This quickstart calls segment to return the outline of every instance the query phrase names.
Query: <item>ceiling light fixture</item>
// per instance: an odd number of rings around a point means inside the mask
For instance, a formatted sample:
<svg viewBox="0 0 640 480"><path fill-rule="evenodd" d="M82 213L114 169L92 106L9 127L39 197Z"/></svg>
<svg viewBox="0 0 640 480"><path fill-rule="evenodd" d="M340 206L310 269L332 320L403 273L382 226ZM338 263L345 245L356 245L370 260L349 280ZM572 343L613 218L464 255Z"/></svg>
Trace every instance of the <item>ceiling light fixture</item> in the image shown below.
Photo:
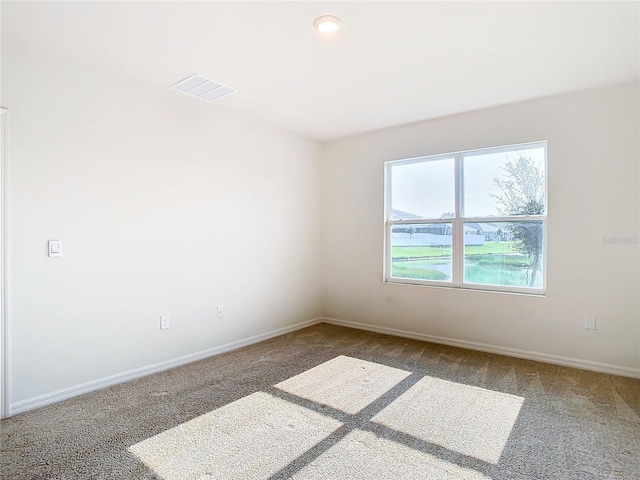
<svg viewBox="0 0 640 480"><path fill-rule="evenodd" d="M315 29L319 32L323 34L332 34L336 32L339 28L342 22L338 17L331 15L326 15L318 17L314 20L313 24Z"/></svg>

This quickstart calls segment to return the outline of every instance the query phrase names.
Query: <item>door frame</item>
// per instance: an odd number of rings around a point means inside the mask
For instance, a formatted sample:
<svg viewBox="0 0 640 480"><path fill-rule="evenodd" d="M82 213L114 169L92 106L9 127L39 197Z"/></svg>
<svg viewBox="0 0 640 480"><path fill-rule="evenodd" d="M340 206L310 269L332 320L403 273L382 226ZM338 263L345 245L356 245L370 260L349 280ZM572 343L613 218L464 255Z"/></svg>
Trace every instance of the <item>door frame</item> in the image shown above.
<svg viewBox="0 0 640 480"><path fill-rule="evenodd" d="M8 277L9 273L8 262L8 231L7 227L8 213L7 197L8 187L7 137L8 131L8 109L0 107L0 418L6 418L10 416L10 370L9 366L10 356L10 339L8 296Z"/></svg>

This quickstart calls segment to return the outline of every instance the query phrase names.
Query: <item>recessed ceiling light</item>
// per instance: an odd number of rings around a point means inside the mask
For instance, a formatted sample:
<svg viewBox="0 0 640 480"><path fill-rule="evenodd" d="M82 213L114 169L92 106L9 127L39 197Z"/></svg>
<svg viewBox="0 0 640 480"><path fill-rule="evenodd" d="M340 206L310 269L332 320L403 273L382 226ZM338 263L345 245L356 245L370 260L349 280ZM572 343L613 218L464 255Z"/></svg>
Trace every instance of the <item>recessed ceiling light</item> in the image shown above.
<svg viewBox="0 0 640 480"><path fill-rule="evenodd" d="M210 80L202 75L196 74L179 82L171 87L173 90L208 101L213 101L225 95L235 92L235 89Z"/></svg>
<svg viewBox="0 0 640 480"><path fill-rule="evenodd" d="M339 28L342 22L338 17L331 15L325 15L323 16L317 17L313 23L315 29L319 32L323 34L332 34L336 32Z"/></svg>

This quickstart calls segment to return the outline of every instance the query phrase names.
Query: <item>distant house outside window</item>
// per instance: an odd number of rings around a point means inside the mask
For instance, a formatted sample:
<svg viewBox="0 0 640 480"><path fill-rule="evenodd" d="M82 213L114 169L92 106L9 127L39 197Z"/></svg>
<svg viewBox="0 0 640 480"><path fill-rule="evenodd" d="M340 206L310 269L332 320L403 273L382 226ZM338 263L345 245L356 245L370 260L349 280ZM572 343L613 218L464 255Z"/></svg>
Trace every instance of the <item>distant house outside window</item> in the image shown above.
<svg viewBox="0 0 640 480"><path fill-rule="evenodd" d="M547 186L547 142L530 143L385 162L385 210L386 214L385 243L385 282L444 286L476 289L544 294L546 286Z"/></svg>

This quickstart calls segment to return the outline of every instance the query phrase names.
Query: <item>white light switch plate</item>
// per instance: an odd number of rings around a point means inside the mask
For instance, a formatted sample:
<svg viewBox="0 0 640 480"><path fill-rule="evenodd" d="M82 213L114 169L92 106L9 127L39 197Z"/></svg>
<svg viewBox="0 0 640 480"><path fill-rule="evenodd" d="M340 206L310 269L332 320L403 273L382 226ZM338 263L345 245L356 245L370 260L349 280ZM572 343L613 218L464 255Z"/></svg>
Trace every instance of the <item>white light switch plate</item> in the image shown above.
<svg viewBox="0 0 640 480"><path fill-rule="evenodd" d="M61 240L49 240L48 243L48 256L51 257L58 257L62 256L62 247Z"/></svg>

